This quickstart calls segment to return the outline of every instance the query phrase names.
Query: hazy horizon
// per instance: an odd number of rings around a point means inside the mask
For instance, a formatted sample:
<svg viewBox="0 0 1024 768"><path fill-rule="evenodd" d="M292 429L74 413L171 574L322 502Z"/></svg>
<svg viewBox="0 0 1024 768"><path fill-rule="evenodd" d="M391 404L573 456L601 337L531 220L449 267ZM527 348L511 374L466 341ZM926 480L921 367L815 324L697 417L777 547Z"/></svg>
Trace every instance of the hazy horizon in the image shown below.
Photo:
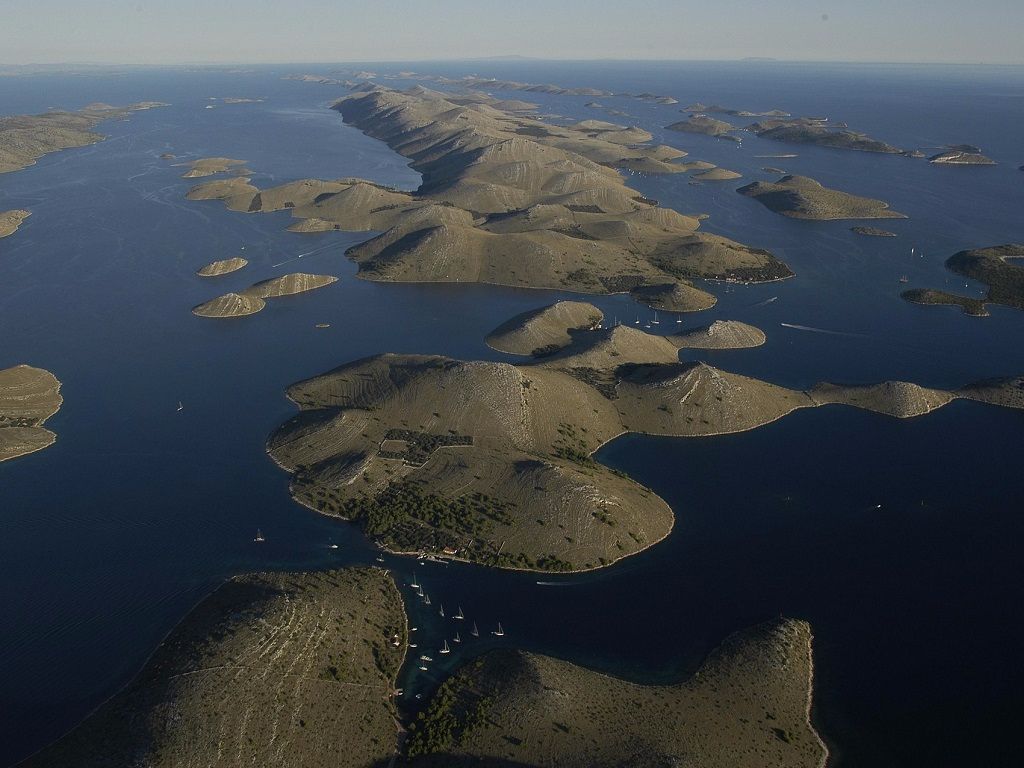
<svg viewBox="0 0 1024 768"><path fill-rule="evenodd" d="M513 5L492 0L447 0L430 9L399 0L383 0L370 8L313 0L295 0L287 5L261 0L224 0L215 4L193 0L171 0L164 2L119 0L86 8L73 0L41 0L31 5L3 4L4 23L0 30L0 63L7 66L62 64L131 66L158 65L347 63L475 60L510 57L550 60L741 60L746 58L855 63L1024 64L1018 31L1024 27L1024 4L1007 0L979 0L966 9L951 0L907 0L898 4L877 0L863 0L855 6L817 0L792 0L779 8L749 0L722 0L714 4L663 0L627 2L569 0L558 5L529 0Z"/></svg>

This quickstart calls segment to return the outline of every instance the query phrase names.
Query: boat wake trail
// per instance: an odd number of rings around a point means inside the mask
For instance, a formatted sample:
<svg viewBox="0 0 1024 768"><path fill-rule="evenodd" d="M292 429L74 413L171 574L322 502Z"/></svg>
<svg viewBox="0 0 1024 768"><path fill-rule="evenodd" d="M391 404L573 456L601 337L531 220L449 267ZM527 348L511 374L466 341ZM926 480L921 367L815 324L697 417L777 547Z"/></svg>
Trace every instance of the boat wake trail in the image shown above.
<svg viewBox="0 0 1024 768"><path fill-rule="evenodd" d="M782 322L780 326L792 329L824 334L842 336L863 338L867 338L866 334L851 332L838 331L788 323Z"/></svg>
<svg viewBox="0 0 1024 768"><path fill-rule="evenodd" d="M291 258L273 265L272 268L276 268L293 262L307 256L316 254L335 246L336 244L332 243L310 251L299 254Z"/></svg>
<svg viewBox="0 0 1024 768"><path fill-rule="evenodd" d="M773 296L754 304L753 307L762 307L774 302L778 299L778 296Z"/></svg>

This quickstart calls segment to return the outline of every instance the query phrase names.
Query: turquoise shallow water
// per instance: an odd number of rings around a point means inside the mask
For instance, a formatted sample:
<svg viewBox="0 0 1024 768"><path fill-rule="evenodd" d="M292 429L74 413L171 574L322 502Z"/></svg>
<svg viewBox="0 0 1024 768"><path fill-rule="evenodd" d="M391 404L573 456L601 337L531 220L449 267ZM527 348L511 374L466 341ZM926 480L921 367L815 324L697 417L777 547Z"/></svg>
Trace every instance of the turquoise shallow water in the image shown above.
<svg viewBox="0 0 1024 768"><path fill-rule="evenodd" d="M0 241L0 368L23 361L53 370L64 383L65 407L49 422L60 438L50 450L0 466L0 607L0 764L11 762L58 735L125 682L186 610L224 578L242 571L373 562L374 552L353 529L298 508L287 496L287 477L264 456L264 439L293 410L282 394L286 384L358 357L385 351L442 353L465 358L501 358L481 342L484 333L512 314L561 298L557 293L474 286L377 285L358 280L342 252L364 234L286 234L287 215L239 215L183 199L190 184L160 153L247 159L257 185L305 177L361 176L412 189L419 180L403 159L352 129L326 107L343 89L280 80L280 69L245 72L156 70L109 77L0 78L0 112L13 114L101 101L164 100L173 105L102 126L107 142L47 157L26 171L0 176L0 209L28 207L34 214L14 237ZM1016 564L1021 535L1015 474L1023 426L1021 414L962 402L908 423L837 407L801 412L753 433L698 441L623 437L599 455L664 495L679 517L668 541L610 570L564 579L387 560L403 582L415 566L437 602L462 606L485 630L501 619L509 633L504 640L645 680L686 675L725 634L781 613L810 619L816 631L817 721L845 765L961 765L1012 754L1006 725L1023 710L1015 658L1024 630L1015 611L1024 591ZM1001 165L984 169L936 168L917 160L777 145L749 137L742 145L662 131L680 108L621 98L602 99L663 140L744 174L742 182L693 187L682 177L633 177L630 184L680 211L711 213L707 228L774 251L799 273L793 281L752 287L713 286L720 303L683 326L735 317L762 326L770 339L762 349L705 355L714 365L789 385L900 378L943 387L1024 371L1024 313L998 309L985 321L903 303L897 278L908 273L913 284L958 288L941 264L956 249L1024 239L1018 126L1024 116L1024 74L1019 70L712 64L528 64L491 64L495 77L656 93L743 108L826 114L902 147L975 142ZM734 193L735 187L777 163L852 192L881 196L912 218L888 223L897 240L858 238L841 222L791 222ZM293 269L339 274L342 282L236 322L203 322L188 309L212 295ZM193 277L198 265L244 252L251 266L215 284ZM584 98L529 95L548 111L571 117L599 117ZM438 642L446 622L411 600L412 620ZM596 300L610 316L631 317L638 309L623 296ZM206 108L210 96L261 96L265 103ZM467 65L421 65L423 71L462 75ZM421 680L406 671L410 690L429 689L438 671ZM754 157L791 150L800 157L782 162ZM485 640L454 655L450 664L497 641ZM268 538L260 547L250 541L257 526Z"/></svg>

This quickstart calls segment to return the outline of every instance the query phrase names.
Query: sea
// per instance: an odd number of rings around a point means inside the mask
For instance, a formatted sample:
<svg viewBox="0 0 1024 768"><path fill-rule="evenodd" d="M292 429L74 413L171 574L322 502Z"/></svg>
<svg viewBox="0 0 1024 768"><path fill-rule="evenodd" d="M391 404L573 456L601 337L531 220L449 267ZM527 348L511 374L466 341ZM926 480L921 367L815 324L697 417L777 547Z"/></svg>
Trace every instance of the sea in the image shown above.
<svg viewBox="0 0 1024 768"><path fill-rule="evenodd" d="M740 62L602 62L477 61L387 64L115 69L0 77L0 116L158 99L171 105L103 123L101 143L46 156L24 171L0 175L0 208L33 211L16 235L0 241L0 368L25 363L48 369L63 382L64 407L46 424L60 436L50 449L0 465L0 765L13 764L67 731L132 678L175 623L225 579L244 572L374 564L379 553L354 527L298 506L288 495L288 476L266 456L265 440L296 409L284 396L286 385L352 360L382 352L437 353L464 359L514 360L485 346L484 334L514 314L575 295L478 285L383 284L359 280L344 251L373 233L288 234L289 214L233 214L216 202L187 202L183 162L210 155L243 159L259 187L304 178L360 177L411 191L420 181L406 159L346 124L329 106L348 92L343 86L282 79L303 72L345 79L347 69L487 77L674 97L678 105L637 99L494 91L495 96L533 100L550 121L601 119L645 127L660 141L744 175L739 181L690 184L687 175L627 175L629 185L683 213L707 213L703 228L773 252L797 272L794 279L759 285L707 284L719 303L705 313L661 316L660 334L730 318L758 325L768 336L763 348L735 351L685 351L683 357L791 387L900 379L943 389L1024 372L1024 312L996 306L988 318L968 317L955 308L911 306L898 295L908 284L982 296L985 287L947 272L943 261L958 250L1024 240L1024 67ZM832 766L955 766L1017 763L1016 728L1024 711L1024 578L1022 574L1024 413L961 400L931 414L905 421L837 405L799 412L749 433L692 439L623 435L596 457L652 488L673 507L677 524L667 540L610 568L567 577L383 557L403 591L422 648L449 636L457 608L482 631L424 673L412 664L400 675L410 713L458 665L494 646L528 648L640 682L683 680L729 634L782 615L808 620L814 632L814 724L830 746ZM951 144L974 143L999 164L988 167L942 167L905 157L780 144L745 134L741 143L664 130L695 102L830 117L897 146L934 151ZM745 182L776 177L762 168L777 167L856 194L882 198L910 218L880 222L897 238L859 237L848 222L791 221L734 192ZM340 282L307 295L275 300L258 315L226 322L194 317L190 308L221 293L293 270L338 275ZM625 296L588 297L613 320L643 323L650 312ZM198 266L233 255L249 259L248 268L213 281L195 276ZM415 578L432 597L429 608L406 586ZM227 105L223 97L262 99ZM382 81L405 88L416 79Z"/></svg>

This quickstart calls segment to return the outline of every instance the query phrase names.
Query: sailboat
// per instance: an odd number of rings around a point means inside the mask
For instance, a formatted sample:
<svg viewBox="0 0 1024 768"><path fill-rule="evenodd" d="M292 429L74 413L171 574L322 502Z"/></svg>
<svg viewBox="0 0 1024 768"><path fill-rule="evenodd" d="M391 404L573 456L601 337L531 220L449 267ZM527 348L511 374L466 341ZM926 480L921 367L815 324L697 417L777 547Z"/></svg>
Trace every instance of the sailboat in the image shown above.
<svg viewBox="0 0 1024 768"><path fill-rule="evenodd" d="M640 323L638 315L637 316L634 324L637 325L641 324Z"/></svg>
<svg viewBox="0 0 1024 768"><path fill-rule="evenodd" d="M182 401L179 400L179 402L176 410L179 412L183 410L183 405Z"/></svg>
<svg viewBox="0 0 1024 768"><path fill-rule="evenodd" d="M433 660L432 658L426 655L420 655L420 660L425 662L429 662Z"/></svg>
<svg viewBox="0 0 1024 768"><path fill-rule="evenodd" d="M413 577L413 578L409 585L412 589L419 590L420 590L420 586L417 582L417 577L416 579L415 571Z"/></svg>
<svg viewBox="0 0 1024 768"><path fill-rule="evenodd" d="M423 596L424 598L424 592L422 588L422 586L418 586L417 591L418 596L422 598Z"/></svg>
<svg viewBox="0 0 1024 768"><path fill-rule="evenodd" d="M414 643L410 643L409 642L408 647L414 649L418 647L418 645Z"/></svg>
<svg viewBox="0 0 1024 768"><path fill-rule="evenodd" d="M501 637L505 635L504 631L500 622L498 622L498 626L497 630L496 630L491 633L497 637Z"/></svg>
<svg viewBox="0 0 1024 768"><path fill-rule="evenodd" d="M654 314L654 318L652 321L653 324L660 324L660 322L657 317L657 313L655 309Z"/></svg>
<svg viewBox="0 0 1024 768"><path fill-rule="evenodd" d="M426 666L422 665L418 668L422 671L427 671L428 669Z"/></svg>
<svg viewBox="0 0 1024 768"><path fill-rule="evenodd" d="M445 617L445 613L444 611L443 604L441 604L440 607L439 613L441 617Z"/></svg>
<svg viewBox="0 0 1024 768"><path fill-rule="evenodd" d="M674 321L678 324L681 324L683 321L681 317L677 317L676 321Z"/></svg>
<svg viewBox="0 0 1024 768"><path fill-rule="evenodd" d="M474 637L479 637L479 632L475 620L472 627L471 634Z"/></svg>
<svg viewBox="0 0 1024 768"><path fill-rule="evenodd" d="M454 616L453 618L458 620L462 620L464 619L464 615L460 605L458 611Z"/></svg>
<svg viewBox="0 0 1024 768"><path fill-rule="evenodd" d="M260 530L261 529L257 529L256 535L253 540L255 542L259 543L264 542L264 538Z"/></svg>
<svg viewBox="0 0 1024 768"><path fill-rule="evenodd" d="M458 643L462 643L461 638L458 632L456 632L454 639L453 637L453 642Z"/></svg>
<svg viewBox="0 0 1024 768"><path fill-rule="evenodd" d="M443 643L443 647L438 651L442 654L448 654L450 653L450 649L447 643L447 639Z"/></svg>
<svg viewBox="0 0 1024 768"><path fill-rule="evenodd" d="M431 603L428 593L427 595L424 595L424 603L429 606Z"/></svg>
<svg viewBox="0 0 1024 768"><path fill-rule="evenodd" d="M900 277L899 282L902 283L908 283L910 278L906 275L904 275Z"/></svg>

